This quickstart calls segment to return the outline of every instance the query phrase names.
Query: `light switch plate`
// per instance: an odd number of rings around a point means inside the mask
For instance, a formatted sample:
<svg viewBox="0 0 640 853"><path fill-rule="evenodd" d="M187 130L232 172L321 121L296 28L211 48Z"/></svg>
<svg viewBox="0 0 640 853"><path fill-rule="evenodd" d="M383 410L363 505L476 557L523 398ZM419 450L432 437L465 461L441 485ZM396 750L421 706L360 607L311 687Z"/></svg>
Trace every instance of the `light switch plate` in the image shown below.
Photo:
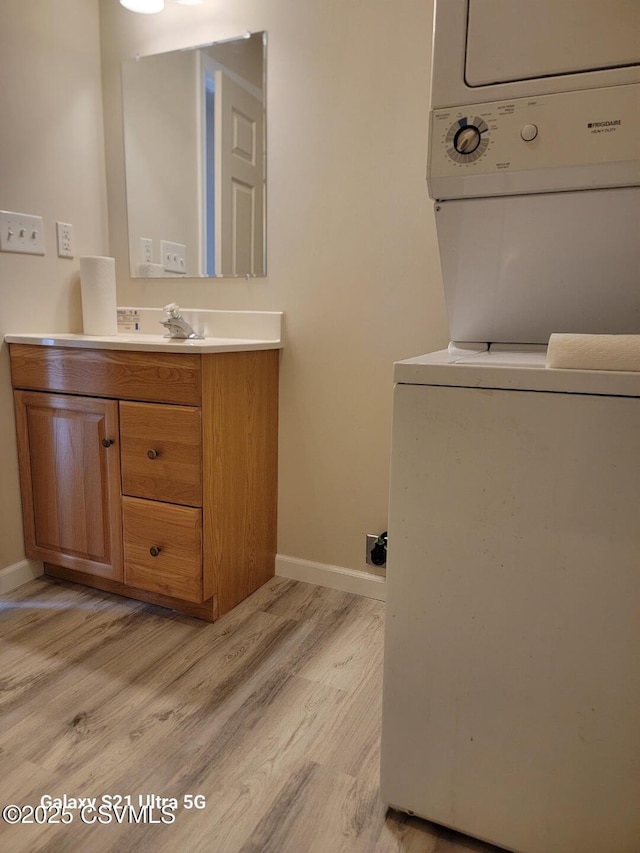
<svg viewBox="0 0 640 853"><path fill-rule="evenodd" d="M165 271L186 274L186 245L164 240L161 240L161 260Z"/></svg>
<svg viewBox="0 0 640 853"><path fill-rule="evenodd" d="M0 211L0 251L41 255L45 254L44 244L43 223L43 217L7 211Z"/></svg>

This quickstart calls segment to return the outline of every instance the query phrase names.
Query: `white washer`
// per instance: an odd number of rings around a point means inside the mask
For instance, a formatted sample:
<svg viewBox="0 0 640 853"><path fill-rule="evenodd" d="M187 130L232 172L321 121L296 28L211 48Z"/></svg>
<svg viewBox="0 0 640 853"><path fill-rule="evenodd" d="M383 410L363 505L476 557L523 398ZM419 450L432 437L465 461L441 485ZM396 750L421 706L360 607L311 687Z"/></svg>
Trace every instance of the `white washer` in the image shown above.
<svg viewBox="0 0 640 853"><path fill-rule="evenodd" d="M395 364L388 554L381 778L381 794L387 804L521 853L640 853L640 373L546 369L544 346L553 332L640 334L640 88L638 58L640 8L624 0L545 0L517 6L497 0L440 0L436 4L428 180L433 199L452 343L449 349ZM552 41L538 41L536 19L554 21ZM604 34L594 52L588 32ZM612 18L624 36L609 37Z"/></svg>
<svg viewBox="0 0 640 853"><path fill-rule="evenodd" d="M382 797L389 805L523 853L638 853L640 839L640 375L544 369L544 352L499 352L453 358L445 351L399 363L395 366L382 754Z"/></svg>

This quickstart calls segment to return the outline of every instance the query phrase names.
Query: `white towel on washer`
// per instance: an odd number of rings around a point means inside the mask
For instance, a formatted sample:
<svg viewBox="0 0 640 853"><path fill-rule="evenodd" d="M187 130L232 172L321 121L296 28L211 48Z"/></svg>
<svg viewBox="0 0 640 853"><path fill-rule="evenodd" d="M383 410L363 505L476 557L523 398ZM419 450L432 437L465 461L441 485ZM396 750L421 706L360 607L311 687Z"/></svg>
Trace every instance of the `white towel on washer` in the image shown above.
<svg viewBox="0 0 640 853"><path fill-rule="evenodd" d="M623 371L640 371L640 335L602 335L580 334L552 334L549 339L546 360L546 368Z"/></svg>

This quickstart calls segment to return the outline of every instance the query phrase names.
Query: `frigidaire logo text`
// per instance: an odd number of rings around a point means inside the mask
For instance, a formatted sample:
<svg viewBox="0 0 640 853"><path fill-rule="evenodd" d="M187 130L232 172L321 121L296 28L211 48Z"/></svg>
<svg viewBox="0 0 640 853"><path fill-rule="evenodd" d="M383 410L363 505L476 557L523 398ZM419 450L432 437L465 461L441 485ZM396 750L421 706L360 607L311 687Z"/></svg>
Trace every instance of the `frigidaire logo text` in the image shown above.
<svg viewBox="0 0 640 853"><path fill-rule="evenodd" d="M593 122L587 124L588 128L596 128L617 126L621 126L621 120L609 120L611 121Z"/></svg>

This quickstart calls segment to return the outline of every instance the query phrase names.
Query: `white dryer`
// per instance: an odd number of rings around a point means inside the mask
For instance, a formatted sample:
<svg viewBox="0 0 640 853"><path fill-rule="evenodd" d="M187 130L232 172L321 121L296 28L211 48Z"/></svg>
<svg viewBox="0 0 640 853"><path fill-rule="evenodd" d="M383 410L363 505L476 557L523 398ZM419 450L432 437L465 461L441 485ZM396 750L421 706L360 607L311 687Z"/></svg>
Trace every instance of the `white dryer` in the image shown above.
<svg viewBox="0 0 640 853"><path fill-rule="evenodd" d="M381 781L382 797L390 805L521 853L639 853L640 839L640 372L546 369L546 343L553 332L640 334L640 4L614 0L549 0L517 4L491 0L443 0L436 5L428 177L435 213L452 344L445 350L395 364L388 559ZM557 22L546 45L537 20Z"/></svg>

